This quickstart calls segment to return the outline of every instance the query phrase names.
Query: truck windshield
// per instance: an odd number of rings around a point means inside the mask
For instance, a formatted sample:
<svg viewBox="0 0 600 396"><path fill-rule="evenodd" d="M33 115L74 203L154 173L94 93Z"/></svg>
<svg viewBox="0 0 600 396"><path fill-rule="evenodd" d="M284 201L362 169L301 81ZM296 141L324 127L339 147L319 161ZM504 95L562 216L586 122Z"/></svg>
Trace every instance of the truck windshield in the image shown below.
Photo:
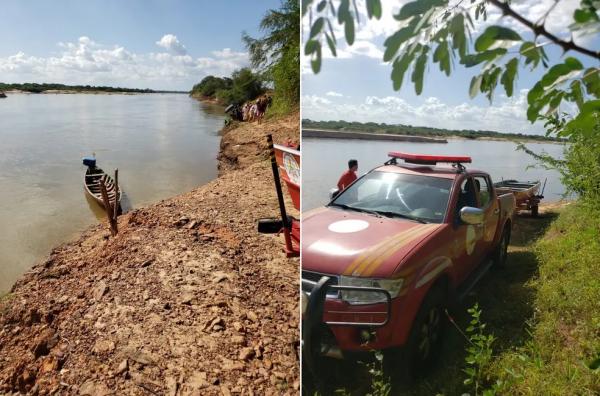
<svg viewBox="0 0 600 396"><path fill-rule="evenodd" d="M348 188L342 192L331 202L329 206L336 206L346 209L361 211L391 217L403 217L422 222L441 223L445 216L452 183L451 179L387 172L373 171L358 180Z"/></svg>

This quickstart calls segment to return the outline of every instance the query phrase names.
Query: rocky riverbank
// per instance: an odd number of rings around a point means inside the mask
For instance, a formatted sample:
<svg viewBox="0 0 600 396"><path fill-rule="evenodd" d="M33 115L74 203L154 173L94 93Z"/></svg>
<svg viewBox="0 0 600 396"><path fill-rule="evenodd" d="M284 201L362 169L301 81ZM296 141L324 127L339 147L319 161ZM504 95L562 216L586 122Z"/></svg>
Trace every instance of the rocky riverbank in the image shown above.
<svg viewBox="0 0 600 396"><path fill-rule="evenodd" d="M87 229L79 239L54 249L49 257L31 269L0 302L0 393L105 395L296 394L299 388L298 345L299 341L298 272L299 260L285 258L281 237L256 233L256 219L277 216L277 203L266 148L265 133L272 133L276 142L299 139L299 115L293 114L286 118L266 122L261 125L243 124L224 132L219 159L220 177L212 182L190 192L119 217L119 234L112 238L105 223Z"/></svg>

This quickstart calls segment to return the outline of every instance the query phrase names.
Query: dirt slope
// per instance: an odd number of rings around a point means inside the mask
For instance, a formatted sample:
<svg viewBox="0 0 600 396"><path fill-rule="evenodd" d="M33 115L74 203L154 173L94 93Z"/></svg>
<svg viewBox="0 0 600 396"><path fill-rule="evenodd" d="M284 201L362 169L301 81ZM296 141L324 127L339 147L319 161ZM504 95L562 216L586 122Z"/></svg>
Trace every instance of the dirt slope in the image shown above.
<svg viewBox="0 0 600 396"><path fill-rule="evenodd" d="M124 215L119 220L119 234L112 239L105 223L91 228L77 240L56 248L49 257L26 274L0 303L0 393L117 395L297 394L299 385L298 344L298 259L287 259L282 250L282 237L256 234L257 218L277 216L277 204L269 162L263 152L265 131L272 132L277 143L299 138L299 117L296 113L287 119L243 126L228 131L223 137L220 178L191 192Z"/></svg>

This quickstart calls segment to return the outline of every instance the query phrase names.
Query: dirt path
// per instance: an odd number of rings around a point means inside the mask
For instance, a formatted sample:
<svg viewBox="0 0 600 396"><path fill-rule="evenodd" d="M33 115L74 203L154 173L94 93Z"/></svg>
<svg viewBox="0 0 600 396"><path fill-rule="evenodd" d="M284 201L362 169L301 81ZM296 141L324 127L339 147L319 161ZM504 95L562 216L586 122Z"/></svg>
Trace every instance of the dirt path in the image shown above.
<svg viewBox="0 0 600 396"><path fill-rule="evenodd" d="M298 260L285 258L281 237L256 234L256 219L277 216L277 204L270 167L263 149L265 132L272 132L276 143L298 138L299 125L297 113L286 119L234 128L224 135L220 178L193 191L119 217L119 236L110 238L105 223L91 228L77 240L54 249L48 259L36 266L15 284L11 293L0 302L0 393L115 395L297 394L299 385L298 344Z"/></svg>

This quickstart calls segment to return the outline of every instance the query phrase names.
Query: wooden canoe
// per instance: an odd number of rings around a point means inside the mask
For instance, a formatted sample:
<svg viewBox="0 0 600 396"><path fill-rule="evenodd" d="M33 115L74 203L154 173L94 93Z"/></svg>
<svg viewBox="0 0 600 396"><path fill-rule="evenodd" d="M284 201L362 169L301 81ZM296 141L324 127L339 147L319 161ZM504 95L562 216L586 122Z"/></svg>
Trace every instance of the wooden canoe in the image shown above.
<svg viewBox="0 0 600 396"><path fill-rule="evenodd" d="M84 177L84 184L86 192L100 205L104 207L104 203L100 185L100 181L103 180L105 184L110 204L114 207L115 199L120 207L120 203L122 192L119 186L118 192L116 186L114 179L100 168L91 165L87 170Z"/></svg>

